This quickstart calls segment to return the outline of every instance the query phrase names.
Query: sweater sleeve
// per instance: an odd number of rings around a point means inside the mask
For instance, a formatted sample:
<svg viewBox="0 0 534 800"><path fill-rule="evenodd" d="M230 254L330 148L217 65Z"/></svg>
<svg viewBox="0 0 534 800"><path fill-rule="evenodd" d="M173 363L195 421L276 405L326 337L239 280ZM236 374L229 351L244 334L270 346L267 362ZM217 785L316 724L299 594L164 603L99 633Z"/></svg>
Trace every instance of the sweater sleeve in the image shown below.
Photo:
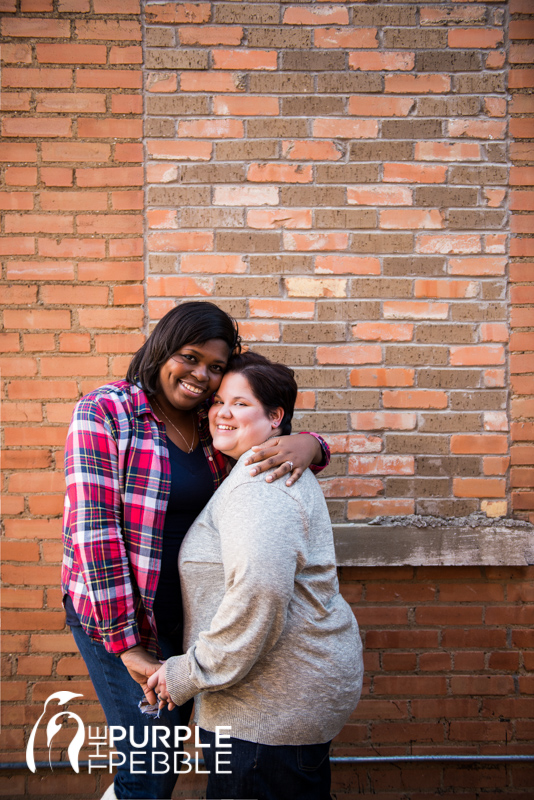
<svg viewBox="0 0 534 800"><path fill-rule="evenodd" d="M288 606L293 595L295 576L302 551L305 521L299 504L283 490L260 481L240 485L232 491L218 519L218 523L225 580L225 593L208 629L200 632L196 641L184 655L171 658L167 661L166 672L167 687L174 702L182 704L199 692L222 690L242 680L253 667L277 642L285 626Z"/></svg>
<svg viewBox="0 0 534 800"><path fill-rule="evenodd" d="M84 398L77 404L68 434L65 455L65 472L70 530L75 559L86 586L94 617L107 650L118 654L140 642L135 612L129 565L122 530L122 507L119 476L119 456L112 418L95 398Z"/></svg>

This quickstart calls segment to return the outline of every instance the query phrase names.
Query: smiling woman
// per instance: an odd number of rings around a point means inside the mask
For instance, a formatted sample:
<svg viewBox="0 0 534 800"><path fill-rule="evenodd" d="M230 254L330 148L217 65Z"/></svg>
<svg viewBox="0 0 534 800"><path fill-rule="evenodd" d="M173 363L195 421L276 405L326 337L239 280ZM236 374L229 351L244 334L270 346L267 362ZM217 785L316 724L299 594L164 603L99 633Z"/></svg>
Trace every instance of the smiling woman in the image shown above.
<svg viewBox="0 0 534 800"><path fill-rule="evenodd" d="M274 800L329 800L330 794L329 744L346 722L359 699L362 682L362 650L357 623L338 586L332 529L322 490L308 469L297 485L268 487L259 476L251 476L245 464L248 451L272 433L290 432L297 389L292 370L249 352L232 358L208 414L214 445L238 463L186 534L179 559L185 622L184 643L187 653L172 658L148 679L148 686L156 690L162 708L195 699L195 712L209 772L207 798ZM231 727L225 755L225 773L217 769L218 726Z"/></svg>
<svg viewBox="0 0 534 800"><path fill-rule="evenodd" d="M139 753L130 772L130 741L141 741L147 720L139 710L148 676L159 667L160 659L182 653L182 616L177 559L185 533L227 475L229 462L213 445L208 424L208 409L212 394L218 389L230 356L241 350L237 323L217 306L207 302L187 302L173 309L158 324L149 338L133 358L125 380L102 386L81 399L75 408L67 440L65 462L67 492L65 501L62 588L68 621L110 725L134 731L132 736L116 743L124 758L106 797L169 798L177 776L171 771L152 774L152 751L147 746L144 764ZM276 439L276 445L265 448L270 458L255 465L257 474L274 466L274 477L291 474L292 481L314 461L320 462L323 454L317 437L301 435ZM171 729L189 720L191 702L178 709L163 709L157 724ZM294 462L295 469L288 469L288 461Z"/></svg>

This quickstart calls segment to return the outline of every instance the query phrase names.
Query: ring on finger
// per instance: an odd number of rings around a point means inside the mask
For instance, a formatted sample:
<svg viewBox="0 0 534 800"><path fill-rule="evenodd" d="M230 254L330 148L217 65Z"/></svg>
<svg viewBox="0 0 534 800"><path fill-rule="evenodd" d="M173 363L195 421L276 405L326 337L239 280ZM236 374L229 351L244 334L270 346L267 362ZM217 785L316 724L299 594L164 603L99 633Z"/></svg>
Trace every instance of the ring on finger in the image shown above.
<svg viewBox="0 0 534 800"><path fill-rule="evenodd" d="M288 460L288 461L284 462L288 464L289 464L290 470L291 471L293 471L294 467L294 466L293 462Z"/></svg>

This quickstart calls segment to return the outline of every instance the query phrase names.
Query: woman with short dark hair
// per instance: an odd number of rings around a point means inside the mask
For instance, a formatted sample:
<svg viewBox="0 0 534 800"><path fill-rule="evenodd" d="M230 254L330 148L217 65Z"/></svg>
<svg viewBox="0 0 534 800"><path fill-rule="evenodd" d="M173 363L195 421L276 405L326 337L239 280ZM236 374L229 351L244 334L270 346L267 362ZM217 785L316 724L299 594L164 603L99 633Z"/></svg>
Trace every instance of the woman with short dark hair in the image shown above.
<svg viewBox="0 0 534 800"><path fill-rule="evenodd" d="M210 428L215 446L238 463L187 533L179 557L185 625L184 654L172 658L148 679L148 686L156 690L161 708L195 699L195 714L209 772L207 798L231 797L235 800L330 800L329 744L350 716L360 697L363 671L361 642L354 614L339 592L332 529L324 496L309 470L290 488L279 481L273 488L249 473L246 464L250 448L268 436L290 430L297 389L292 370L249 352L232 358L209 412ZM217 727L228 726L229 741L218 744ZM224 767L217 768L217 751L224 751Z"/></svg>
<svg viewBox="0 0 534 800"><path fill-rule="evenodd" d="M145 741L145 727L154 723L138 709L148 674L160 664L159 659L182 653L182 623L177 556L186 531L227 475L228 461L213 445L208 426L208 408L213 393L218 389L231 354L241 350L237 323L217 306L207 302L187 302L171 310L158 324L147 341L134 356L126 379L98 388L81 399L75 408L66 444L65 469L67 488L64 519L63 595L68 621L110 725L126 729L126 737L116 742L118 770L106 798L170 798L176 778L175 768L152 762L152 753L159 748L149 735L144 758L132 743ZM315 435L275 439L255 457L257 474L275 464L275 476L294 481L313 459L321 461L322 449ZM191 703L180 709L164 710L154 724L171 729L188 721Z"/></svg>

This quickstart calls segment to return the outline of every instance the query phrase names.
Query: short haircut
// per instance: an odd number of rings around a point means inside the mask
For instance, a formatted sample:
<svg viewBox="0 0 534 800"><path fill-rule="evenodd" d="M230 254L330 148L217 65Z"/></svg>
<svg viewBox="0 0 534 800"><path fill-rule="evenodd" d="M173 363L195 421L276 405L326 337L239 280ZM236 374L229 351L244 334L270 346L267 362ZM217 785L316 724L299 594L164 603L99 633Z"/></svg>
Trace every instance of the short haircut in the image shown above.
<svg viewBox="0 0 534 800"><path fill-rule="evenodd" d="M134 355L127 371L126 380L133 384L139 382L147 395L154 395L159 389L159 374L161 366L174 354L186 345L201 344L213 339L223 340L229 346L229 352L240 352L240 340L237 322L215 304L205 301L193 301L182 303L169 311L158 323L145 343Z"/></svg>
<svg viewBox="0 0 534 800"><path fill-rule="evenodd" d="M286 435L291 433L292 427L291 423L298 391L298 387L294 377L294 371L284 364L273 362L261 355L251 351L248 351L231 356L226 373L239 373L244 375L247 379L254 395L261 404L266 414L273 412L278 408L283 407L284 415L280 424L281 434Z"/></svg>

